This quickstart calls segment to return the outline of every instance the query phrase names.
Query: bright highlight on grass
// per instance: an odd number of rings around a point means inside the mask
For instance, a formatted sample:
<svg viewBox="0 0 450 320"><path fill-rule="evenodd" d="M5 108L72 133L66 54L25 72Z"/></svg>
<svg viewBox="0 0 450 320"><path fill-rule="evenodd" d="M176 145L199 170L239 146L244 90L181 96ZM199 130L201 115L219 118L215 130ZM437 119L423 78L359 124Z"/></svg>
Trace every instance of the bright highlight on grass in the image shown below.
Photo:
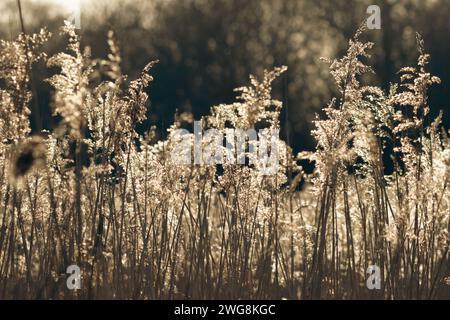
<svg viewBox="0 0 450 320"><path fill-rule="evenodd" d="M261 140L243 139L239 145L234 139L226 140L231 146L223 147L223 135L232 130L268 129L279 132L283 103L272 96L272 86L287 70L284 66L264 71L260 78L251 76L247 86L237 89L236 102L211 106L210 113L201 119L205 126L219 133L219 143L212 142L205 135L194 144L196 136L188 131L181 137L191 146L202 145L202 154L232 156L229 151L241 145L242 162L178 162L180 128L192 126L195 117L190 113L177 113L164 138L158 139L157 128L152 127L144 134L136 130L137 125L146 122L152 94L149 87L155 79L150 75L158 61L149 62L133 80L123 74L121 50L113 31L108 33L109 54L103 59L96 59L81 44L80 35L69 22L62 29L67 46L59 53L45 54L46 44L54 38L44 29L34 35L21 35L15 40L0 40L0 299L106 299L427 299L448 299L450 180L450 138L441 124L442 116L431 117L428 90L442 81L429 71L430 56L425 50L424 40L417 34L418 59L414 65L399 70L400 79L387 90L364 82L364 75L373 72L369 64L374 43L362 41L365 28L357 30L342 58L328 60L330 75L335 81L337 96L327 103L314 122L315 151L295 154L285 141L278 139L262 155L279 150L273 172L263 174L266 163L251 150L252 146L261 149ZM45 82L51 86L53 114L60 120L52 131L32 132L30 122L33 94L31 80L36 62L44 62L51 75ZM67 282L67 267L80 275L80 282ZM315 171L307 174L301 164L305 160L315 164ZM186 155L196 154L194 149L184 149Z"/></svg>

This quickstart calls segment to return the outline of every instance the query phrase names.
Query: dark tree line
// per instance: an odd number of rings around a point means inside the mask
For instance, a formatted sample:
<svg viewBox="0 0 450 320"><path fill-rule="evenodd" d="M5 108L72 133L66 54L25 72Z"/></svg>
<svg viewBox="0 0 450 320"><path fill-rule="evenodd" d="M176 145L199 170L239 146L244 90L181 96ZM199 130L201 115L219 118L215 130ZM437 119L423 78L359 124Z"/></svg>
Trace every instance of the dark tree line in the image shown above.
<svg viewBox="0 0 450 320"><path fill-rule="evenodd" d="M97 1L88 8L82 8L82 37L84 45L91 45L94 57L107 55L106 34L109 29L115 30L122 47L124 71L132 77L151 59L161 60L153 72L156 79L151 88L150 122L144 125L154 124L166 129L173 121L175 110L192 112L196 118L206 114L212 105L232 101L235 96L233 89L247 83L249 74L261 74L264 69L286 64L290 69L277 84L274 94L285 103L283 118L283 135L289 134L290 144L296 149L313 147L314 143L310 136L314 114L331 99L334 89L326 65L319 60L320 56L334 57L342 54L350 37L365 18L367 5L378 4L382 9L382 30L368 30L366 37L376 43L371 63L379 76L368 80L388 88L390 83L399 80L396 72L401 66L413 64L418 54L415 45L415 31L422 33L431 56L431 72L442 78L442 85L433 88L430 97L434 115L441 109L447 110L450 99L450 45L448 41L450 8L450 0L425 1L417 0L382 1L351 0L291 0L213 0L150 0L146 1ZM29 32L46 25L55 35L63 19L49 4L24 1L25 21ZM49 110L51 101L48 86L39 81L53 72L42 65L36 68L35 81L39 98L40 114L34 121L33 126L51 128L53 120ZM17 36L18 29L16 1L8 0L2 6L2 39ZM57 37L48 45L50 53L62 48L62 39ZM450 118L447 112L444 116L444 124L449 128Z"/></svg>

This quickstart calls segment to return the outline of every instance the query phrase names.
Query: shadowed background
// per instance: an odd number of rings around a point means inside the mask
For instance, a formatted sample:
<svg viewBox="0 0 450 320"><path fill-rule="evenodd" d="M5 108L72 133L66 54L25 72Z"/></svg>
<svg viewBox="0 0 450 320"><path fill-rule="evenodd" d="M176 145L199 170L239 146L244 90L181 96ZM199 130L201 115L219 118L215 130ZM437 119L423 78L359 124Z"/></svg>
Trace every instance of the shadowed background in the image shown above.
<svg viewBox="0 0 450 320"><path fill-rule="evenodd" d="M296 150L314 148L314 142L310 135L313 117L331 98L335 89L326 65L318 59L322 56L334 58L343 54L348 40L367 16L366 9L371 4L380 5L382 14L382 30L367 30L365 37L375 43L370 63L377 73L367 80L368 84L381 84L386 90L391 82L398 82L397 70L402 66L413 65L418 55L415 42L415 31L420 32L424 36L426 48L431 55L431 72L442 79L442 85L431 88L430 99L433 117L444 109L444 125L449 129L450 73L450 0L406 0L384 1L344 0L335 1L307 0L155 0L97 1L79 0L81 7L81 26L82 44L91 46L93 57L106 57L108 49L106 35L109 29L114 30L121 46L124 73L134 78L148 61L156 59L161 60L152 72L155 78L150 88L151 101L148 120L141 129L155 124L161 137L172 122L176 110L193 112L195 120L208 113L211 105L232 102L235 96L233 89L247 84L249 74L261 75L262 70L285 64L290 70L275 84L274 95L285 103L282 122L283 135ZM59 36L58 29L71 13L75 1L55 0L23 0L22 5L26 32L31 33L45 26L54 34L47 47L49 55L65 48L65 40ZM31 115L33 130L52 129L56 121L51 114L51 91L49 85L42 81L53 73L43 63L34 67L33 81L37 95L38 110ZM21 30L16 0L3 0L0 4L0 34L2 39L15 38Z"/></svg>

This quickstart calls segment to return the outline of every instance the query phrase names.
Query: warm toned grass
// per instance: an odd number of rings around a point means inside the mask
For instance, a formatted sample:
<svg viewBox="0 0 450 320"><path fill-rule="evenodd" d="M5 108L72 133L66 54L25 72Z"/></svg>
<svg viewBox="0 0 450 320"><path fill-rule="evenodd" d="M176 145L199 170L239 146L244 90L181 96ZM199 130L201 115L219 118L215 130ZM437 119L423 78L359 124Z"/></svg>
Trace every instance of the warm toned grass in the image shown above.
<svg viewBox="0 0 450 320"><path fill-rule="evenodd" d="M449 298L449 229L449 140L438 119L429 119L427 88L440 80L426 71L429 57L419 36L418 66L402 69L401 86L394 85L389 93L361 84L360 76L371 69L360 61L373 45L359 41L360 30L350 43L347 53L341 60L330 61L330 69L340 93L324 110L326 117L316 120L317 151L294 156L284 142L277 141L281 154L278 173L264 176L255 165L176 165L171 156L176 140L176 129L193 121L189 114L178 115L165 141L154 141L154 128L144 137L135 133L134 126L145 119L148 106L146 88L153 79L148 74L153 64L146 66L139 79L129 82L121 75L119 48L111 32L108 40L111 50L108 60L93 60L87 51L81 51L77 34L68 24L64 29L69 39L68 51L47 59L38 49L49 37L47 32L0 43L0 115L0 299L19 298L57 299L62 298L206 299L223 298L275 299L342 298L426 299ZM228 128L246 129L261 126L278 129L281 104L271 98L271 82L285 70L280 68L266 73L261 82L253 78L249 87L241 89L239 102L214 107L204 123L223 132ZM54 112L63 118L57 130L31 136L28 122L30 99L30 68L38 58L61 70L48 81L54 88ZM66 267L75 263L82 269L82 289L74 293L66 288ZM365 285L367 268L370 264L381 267L382 290L368 290ZM315 161L314 174L305 174L297 162L302 159ZM306 186L300 193L297 187L302 180ZM393 169L387 174L386 163Z"/></svg>

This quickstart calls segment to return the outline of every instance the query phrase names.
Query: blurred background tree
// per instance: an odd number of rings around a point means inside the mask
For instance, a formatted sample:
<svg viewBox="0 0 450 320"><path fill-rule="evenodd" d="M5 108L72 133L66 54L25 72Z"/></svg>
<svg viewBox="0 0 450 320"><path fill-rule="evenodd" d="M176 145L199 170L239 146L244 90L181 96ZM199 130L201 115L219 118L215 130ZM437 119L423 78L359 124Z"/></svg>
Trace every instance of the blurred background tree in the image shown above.
<svg viewBox="0 0 450 320"><path fill-rule="evenodd" d="M442 78L442 85L434 87L431 92L432 111L434 116L442 109L447 112L450 99L450 41L450 0L409 0L377 1L354 0L142 0L79 0L81 4L81 32L83 44L91 46L93 57L104 57L107 53L106 33L110 29L114 30L121 46L123 55L123 69L132 79L149 60L160 59L153 73L156 79L151 86L151 106L149 110L149 121L144 126L157 125L161 136L173 121L175 110L192 112L197 119L208 112L210 106L231 101L236 97L233 89L247 83L249 74L260 75L264 69L286 64L290 69L277 84L274 94L285 103L283 118L283 135L295 149L311 149L314 145L310 133L314 116L329 100L335 90L325 64L318 59L322 56L333 58L342 54L346 48L348 40L367 16L366 9L371 4L380 5L382 15L382 30L368 30L365 37L376 43L371 63L377 74L367 81L388 87L390 82L398 82L396 71L402 66L413 64L418 55L415 42L415 31L422 33L431 56L431 72ZM70 14L71 0L21 0L27 33L45 26L55 35L47 48L50 54L65 47L64 39L58 36L58 29ZM42 65L37 65L33 77L36 88L39 112L31 118L34 129L52 128L54 122L50 110L50 87L41 81L53 72ZM2 39L14 38L21 31L16 0L1 0L0 33ZM444 124L448 129L450 116L445 111Z"/></svg>

